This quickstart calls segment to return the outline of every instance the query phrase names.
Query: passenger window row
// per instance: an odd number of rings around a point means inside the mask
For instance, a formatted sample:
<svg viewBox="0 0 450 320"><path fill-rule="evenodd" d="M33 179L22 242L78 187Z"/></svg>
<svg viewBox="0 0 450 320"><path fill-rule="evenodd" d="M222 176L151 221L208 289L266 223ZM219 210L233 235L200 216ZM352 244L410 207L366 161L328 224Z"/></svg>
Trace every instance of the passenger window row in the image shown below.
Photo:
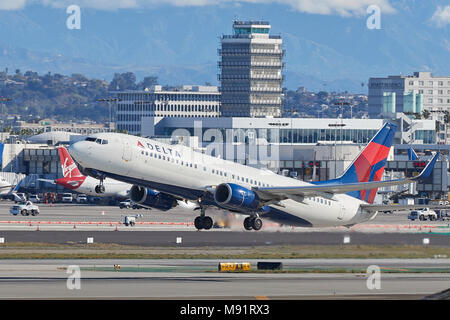
<svg viewBox="0 0 450 320"><path fill-rule="evenodd" d="M180 165L197 169L198 165L182 161L177 159L176 162L173 158L156 153L145 151L141 151L141 155L153 157L157 159L166 160L169 162L175 163ZM261 187L269 187L270 185L262 182L233 174L231 174L231 179L237 182L242 182ZM217 169L212 169L211 173L226 177L228 177L228 173ZM203 171L207 172L207 167L203 166Z"/></svg>
<svg viewBox="0 0 450 320"><path fill-rule="evenodd" d="M312 201L314 201L318 203L326 205L331 206L331 201L320 197L309 197L308 199Z"/></svg>

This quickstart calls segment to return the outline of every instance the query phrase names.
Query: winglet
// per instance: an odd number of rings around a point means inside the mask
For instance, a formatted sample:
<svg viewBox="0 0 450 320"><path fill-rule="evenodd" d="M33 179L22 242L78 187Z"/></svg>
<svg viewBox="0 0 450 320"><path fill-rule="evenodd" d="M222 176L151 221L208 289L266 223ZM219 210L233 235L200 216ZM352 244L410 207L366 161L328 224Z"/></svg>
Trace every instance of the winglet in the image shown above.
<svg viewBox="0 0 450 320"><path fill-rule="evenodd" d="M408 150L408 160L417 160L418 158L418 157L415 151L410 147Z"/></svg>
<svg viewBox="0 0 450 320"><path fill-rule="evenodd" d="M420 180L426 178L427 178L430 176L433 169L438 158L440 153L438 151L429 162L419 175L414 178L414 180Z"/></svg>

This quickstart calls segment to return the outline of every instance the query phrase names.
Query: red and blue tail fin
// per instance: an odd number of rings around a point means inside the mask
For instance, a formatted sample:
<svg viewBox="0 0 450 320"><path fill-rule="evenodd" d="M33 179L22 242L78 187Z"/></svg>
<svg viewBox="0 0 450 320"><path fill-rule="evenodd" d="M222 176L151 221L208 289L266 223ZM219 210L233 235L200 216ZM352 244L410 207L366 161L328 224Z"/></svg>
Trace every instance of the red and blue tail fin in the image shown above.
<svg viewBox="0 0 450 320"><path fill-rule="evenodd" d="M386 163L388 155L390 151L397 126L394 124L386 123L377 133L362 151L345 172L338 180L342 183L354 183L363 182L380 181L382 177ZM347 194L372 204L377 193L377 189L368 190L354 191Z"/></svg>
<svg viewBox="0 0 450 320"><path fill-rule="evenodd" d="M316 185L339 184L355 184L365 182L379 181L381 180L397 126L394 124L386 123L377 133L347 169L343 175L335 179L324 181L312 182ZM354 191L347 193L349 195L372 204L378 190L376 189Z"/></svg>

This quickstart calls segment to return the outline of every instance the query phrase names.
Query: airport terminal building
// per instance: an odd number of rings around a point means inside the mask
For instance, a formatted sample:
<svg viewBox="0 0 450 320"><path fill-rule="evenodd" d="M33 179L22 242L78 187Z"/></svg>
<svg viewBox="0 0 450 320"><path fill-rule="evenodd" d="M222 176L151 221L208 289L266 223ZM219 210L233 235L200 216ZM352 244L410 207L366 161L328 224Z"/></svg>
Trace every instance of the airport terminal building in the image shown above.
<svg viewBox="0 0 450 320"><path fill-rule="evenodd" d="M372 119L302 119L298 118L194 117L142 117L141 124L143 131L138 134L170 143L183 143L201 152L251 166L263 168L306 181L331 179L340 175L349 165L366 144L387 121L395 122L398 128L394 138L394 145L388 158L384 179L400 178L417 174L423 168L422 163L428 159L431 152L439 150L443 156L437 164L432 177L423 185L418 185L411 193L424 192L434 197L446 195L448 187L448 146L436 144L435 120L414 120L400 113L396 120ZM67 145L85 136L73 134L68 138L64 137L61 141L52 140L54 145L48 145L37 139L6 144L3 148L1 169L5 172L15 172L29 176L29 187L39 190L58 191L60 187L43 182L37 179L55 179L61 177L61 166L56 148L57 145ZM408 161L407 152L411 145L421 157L421 161ZM46 136L42 139L50 139Z"/></svg>
<svg viewBox="0 0 450 320"><path fill-rule="evenodd" d="M242 117L228 118L176 118L148 117L142 119L143 136L152 137L170 143L183 143L208 154L252 166L265 168L303 180L325 180L334 178L342 174L365 145L387 121L397 123L398 128L394 138L394 147L391 151L385 173L385 178L399 178L416 174L423 168L419 162L408 161L407 152L411 145L424 159L428 159L432 151L439 151L443 154L434 171L434 176L424 185L417 185L417 192L430 192L436 194L447 194L447 172L448 164L446 158L449 147L436 144L436 124L434 120L415 120L403 114L398 114L395 120L375 119L325 119L313 118L309 119L291 118L246 118Z"/></svg>

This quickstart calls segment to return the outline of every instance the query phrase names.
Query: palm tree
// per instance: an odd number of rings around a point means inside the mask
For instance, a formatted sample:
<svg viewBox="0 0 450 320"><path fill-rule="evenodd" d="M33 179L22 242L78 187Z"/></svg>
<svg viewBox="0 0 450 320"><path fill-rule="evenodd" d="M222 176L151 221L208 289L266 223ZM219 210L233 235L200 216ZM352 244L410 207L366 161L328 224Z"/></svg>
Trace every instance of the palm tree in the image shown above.
<svg viewBox="0 0 450 320"><path fill-rule="evenodd" d="M450 122L450 112L447 110L445 110L444 113L444 117L445 131L444 144L446 144L447 138L447 133L448 125Z"/></svg>

